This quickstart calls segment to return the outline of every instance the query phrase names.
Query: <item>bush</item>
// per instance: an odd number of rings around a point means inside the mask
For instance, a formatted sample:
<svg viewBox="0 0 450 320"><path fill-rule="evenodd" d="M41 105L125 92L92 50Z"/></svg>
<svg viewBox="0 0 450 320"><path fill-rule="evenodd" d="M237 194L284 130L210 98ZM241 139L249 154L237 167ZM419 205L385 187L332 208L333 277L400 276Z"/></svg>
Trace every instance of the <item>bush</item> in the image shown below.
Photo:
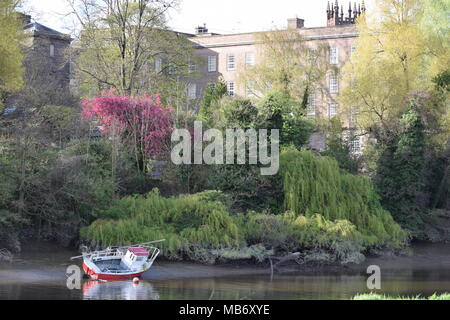
<svg viewBox="0 0 450 320"><path fill-rule="evenodd" d="M291 211L298 216L312 217L319 213L326 221L336 222L342 220L348 220L362 236L364 246L382 246L401 247L408 236L393 219L389 212L383 209L372 184L366 177L352 175L341 171L337 162L333 159L325 157L319 157L310 152L289 149L281 153L280 169L283 181L284 195L284 206L286 210Z"/></svg>
<svg viewBox="0 0 450 320"><path fill-rule="evenodd" d="M122 245L146 242L161 239L167 239L162 245L162 255L170 259L179 259L186 257L196 260L195 257L198 253L198 248L210 250L228 248L238 248L242 242L236 225L228 213L225 205L218 201L204 200L212 196L212 192L195 195L184 195L177 198L164 198L160 196L159 191L156 189L145 196L131 196L117 201L103 214L103 218L96 221L88 227L81 230L81 238L100 245ZM198 260L207 261L207 257ZM218 193L213 196L219 198Z"/></svg>
<svg viewBox="0 0 450 320"><path fill-rule="evenodd" d="M239 226L246 241L250 245L261 244L279 254L294 252L301 252L304 262L327 263L353 263L361 262L364 257L361 252L364 248L362 245L362 235L357 231L355 226L348 221L344 220L332 222L325 219L319 215L315 215L311 217L301 216L297 216L291 212L280 215L260 214L250 211L248 215L242 215L238 216Z"/></svg>

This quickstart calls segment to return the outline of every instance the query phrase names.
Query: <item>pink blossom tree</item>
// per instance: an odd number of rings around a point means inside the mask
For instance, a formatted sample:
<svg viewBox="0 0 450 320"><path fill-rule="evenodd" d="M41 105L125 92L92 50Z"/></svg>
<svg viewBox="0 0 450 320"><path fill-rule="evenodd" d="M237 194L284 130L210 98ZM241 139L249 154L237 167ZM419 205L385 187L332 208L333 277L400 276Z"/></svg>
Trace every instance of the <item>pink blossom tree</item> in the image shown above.
<svg viewBox="0 0 450 320"><path fill-rule="evenodd" d="M105 91L99 96L89 99L82 100L82 116L87 121L96 121L101 130L102 134L113 138L120 137L124 145L131 147L133 152L138 170L142 172L146 172L149 159L159 159L165 156L169 149L170 137L173 127L174 120L171 114L172 108L164 107L162 104L160 95L128 96L119 96L113 90L109 91Z"/></svg>

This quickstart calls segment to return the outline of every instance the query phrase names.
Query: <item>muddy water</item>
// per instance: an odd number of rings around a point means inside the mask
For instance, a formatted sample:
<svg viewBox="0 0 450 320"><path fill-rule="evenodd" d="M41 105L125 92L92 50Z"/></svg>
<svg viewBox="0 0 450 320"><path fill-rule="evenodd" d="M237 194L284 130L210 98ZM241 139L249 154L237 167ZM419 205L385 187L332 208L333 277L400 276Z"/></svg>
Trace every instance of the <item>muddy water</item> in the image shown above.
<svg viewBox="0 0 450 320"><path fill-rule="evenodd" d="M66 285L66 268L73 263L68 258L78 253L47 244L33 244L33 247L25 247L23 253L16 257L14 264L0 263L0 299L141 299L145 300L158 299L348 299L358 293L368 292L366 285L366 268L370 265L379 265L381 269L381 293L396 295L430 295L434 293L450 292L450 245L421 243L413 245L410 256L368 259L363 265L346 268L334 268L312 271L307 271L271 276L267 269L248 267L212 267L190 264L157 262L138 285L133 285L131 281L103 283L83 280L80 289L69 290Z"/></svg>

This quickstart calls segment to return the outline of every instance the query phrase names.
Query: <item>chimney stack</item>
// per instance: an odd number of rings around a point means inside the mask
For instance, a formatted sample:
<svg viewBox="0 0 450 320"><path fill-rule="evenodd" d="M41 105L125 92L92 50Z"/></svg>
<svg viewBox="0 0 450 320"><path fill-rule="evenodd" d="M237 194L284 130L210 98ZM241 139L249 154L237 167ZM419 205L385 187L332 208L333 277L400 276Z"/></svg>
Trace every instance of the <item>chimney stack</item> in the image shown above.
<svg viewBox="0 0 450 320"><path fill-rule="evenodd" d="M362 3L357 6L356 1L353 6L353 11L352 8L351 2L349 3L348 16L344 16L344 6L339 4L338 0L336 0L334 4L329 2L328 1L327 8L327 26L335 26L342 25L355 24L358 17L362 14L366 12L366 8L365 1L363 0Z"/></svg>
<svg viewBox="0 0 450 320"><path fill-rule="evenodd" d="M304 28L304 19L296 18L291 18L293 19L288 19L288 29L299 29Z"/></svg>
<svg viewBox="0 0 450 320"><path fill-rule="evenodd" d="M197 35L208 34L208 30L206 26L206 24L202 25L204 26L200 26L196 27L196 33Z"/></svg>

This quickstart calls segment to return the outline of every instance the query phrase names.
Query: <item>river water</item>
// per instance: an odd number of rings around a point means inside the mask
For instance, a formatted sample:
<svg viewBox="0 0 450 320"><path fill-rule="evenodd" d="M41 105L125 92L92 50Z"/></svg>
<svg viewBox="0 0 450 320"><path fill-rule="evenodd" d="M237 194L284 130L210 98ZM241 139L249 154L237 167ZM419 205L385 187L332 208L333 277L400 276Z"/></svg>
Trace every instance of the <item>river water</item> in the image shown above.
<svg viewBox="0 0 450 320"><path fill-rule="evenodd" d="M224 299L290 299L349 299L358 293L370 292L366 286L367 275L366 270L369 265L378 265L381 269L381 290L376 292L392 295L418 295L427 296L437 293L450 292L450 245L419 243L412 246L411 255L398 257L369 258L362 265L343 268L331 268L305 271L271 276L268 269L251 267L225 266L213 267L182 263L170 263L157 261L150 271L145 274L142 281L136 286L131 281L109 282L82 281L80 289L68 290L66 283L66 268L74 262L68 259L78 253L53 245L38 243L30 247L25 247L22 253L16 257L13 263L0 263L0 299L117 299L150 300L186 299L190 300L205 299L219 300Z"/></svg>

